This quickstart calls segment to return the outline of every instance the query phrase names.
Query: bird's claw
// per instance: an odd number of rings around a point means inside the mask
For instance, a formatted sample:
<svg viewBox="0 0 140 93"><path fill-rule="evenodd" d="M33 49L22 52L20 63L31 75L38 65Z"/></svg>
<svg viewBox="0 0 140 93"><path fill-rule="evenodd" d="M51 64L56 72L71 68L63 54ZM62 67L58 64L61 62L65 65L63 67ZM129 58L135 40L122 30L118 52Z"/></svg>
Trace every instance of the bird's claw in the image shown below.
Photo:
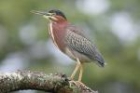
<svg viewBox="0 0 140 93"><path fill-rule="evenodd" d="M87 86L85 84L80 81L73 81L73 80L69 82L70 84L70 86L71 88L73 84L79 87L81 87L85 88Z"/></svg>

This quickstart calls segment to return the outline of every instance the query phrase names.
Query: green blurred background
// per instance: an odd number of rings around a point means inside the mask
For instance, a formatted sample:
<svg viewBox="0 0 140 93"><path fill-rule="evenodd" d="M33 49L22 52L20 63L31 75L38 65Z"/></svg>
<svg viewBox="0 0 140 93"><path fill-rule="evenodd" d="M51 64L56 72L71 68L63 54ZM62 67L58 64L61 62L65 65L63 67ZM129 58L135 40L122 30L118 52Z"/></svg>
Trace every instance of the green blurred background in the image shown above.
<svg viewBox="0 0 140 93"><path fill-rule="evenodd" d="M18 69L22 70L41 71L47 73L64 73L69 76L72 72L76 64L73 60L70 59L66 56L56 49L49 37L48 32L48 26L47 28L48 21L40 16L32 14L30 11L33 10L42 10L59 9L63 11L67 17L70 22L83 28L87 32L85 32L96 44L103 55L107 64L103 69L92 63L85 65L83 78L83 82L88 86L95 90L97 90L101 93L140 93L140 0L0 0L0 72L9 72L18 70ZM12 92L15 93L43 93L45 92L34 91L31 90L27 91Z"/></svg>

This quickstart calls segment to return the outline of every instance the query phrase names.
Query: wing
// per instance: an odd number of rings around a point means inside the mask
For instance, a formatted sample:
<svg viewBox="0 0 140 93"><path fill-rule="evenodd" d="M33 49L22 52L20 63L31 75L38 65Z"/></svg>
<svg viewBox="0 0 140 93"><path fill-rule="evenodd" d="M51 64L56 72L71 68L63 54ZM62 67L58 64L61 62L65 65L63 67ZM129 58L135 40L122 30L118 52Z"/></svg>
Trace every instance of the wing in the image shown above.
<svg viewBox="0 0 140 93"><path fill-rule="evenodd" d="M100 63L99 64L102 66L104 65L104 61L100 53L93 43L89 40L84 35L79 28L78 28L74 26L70 26L65 29L67 30L65 39L66 41L66 45L71 49L75 51L79 52L79 53L84 55L91 59L96 61Z"/></svg>

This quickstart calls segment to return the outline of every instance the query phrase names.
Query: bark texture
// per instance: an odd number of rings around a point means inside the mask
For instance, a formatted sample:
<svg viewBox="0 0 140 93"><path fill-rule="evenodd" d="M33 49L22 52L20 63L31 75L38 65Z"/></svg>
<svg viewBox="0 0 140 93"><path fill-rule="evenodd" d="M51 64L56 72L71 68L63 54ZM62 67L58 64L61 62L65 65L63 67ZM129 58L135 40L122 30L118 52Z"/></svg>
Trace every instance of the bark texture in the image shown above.
<svg viewBox="0 0 140 93"><path fill-rule="evenodd" d="M86 86L85 86L80 83L74 81L70 81L65 74L47 74L39 72L22 71L16 71L18 72L4 73L0 73L0 93L9 93L13 91L23 90L27 90L28 89L44 91L52 93L98 93L98 92L91 89Z"/></svg>

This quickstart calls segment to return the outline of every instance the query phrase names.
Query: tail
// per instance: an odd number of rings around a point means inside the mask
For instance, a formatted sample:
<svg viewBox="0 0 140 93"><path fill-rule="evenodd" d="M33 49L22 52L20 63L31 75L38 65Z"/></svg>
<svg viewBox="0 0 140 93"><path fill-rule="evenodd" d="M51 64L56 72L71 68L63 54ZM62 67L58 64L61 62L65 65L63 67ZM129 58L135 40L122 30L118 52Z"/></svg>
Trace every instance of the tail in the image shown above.
<svg viewBox="0 0 140 93"><path fill-rule="evenodd" d="M97 56L96 54L95 61L98 61L96 62L100 67L104 67L105 66L105 62L101 54L98 54Z"/></svg>

